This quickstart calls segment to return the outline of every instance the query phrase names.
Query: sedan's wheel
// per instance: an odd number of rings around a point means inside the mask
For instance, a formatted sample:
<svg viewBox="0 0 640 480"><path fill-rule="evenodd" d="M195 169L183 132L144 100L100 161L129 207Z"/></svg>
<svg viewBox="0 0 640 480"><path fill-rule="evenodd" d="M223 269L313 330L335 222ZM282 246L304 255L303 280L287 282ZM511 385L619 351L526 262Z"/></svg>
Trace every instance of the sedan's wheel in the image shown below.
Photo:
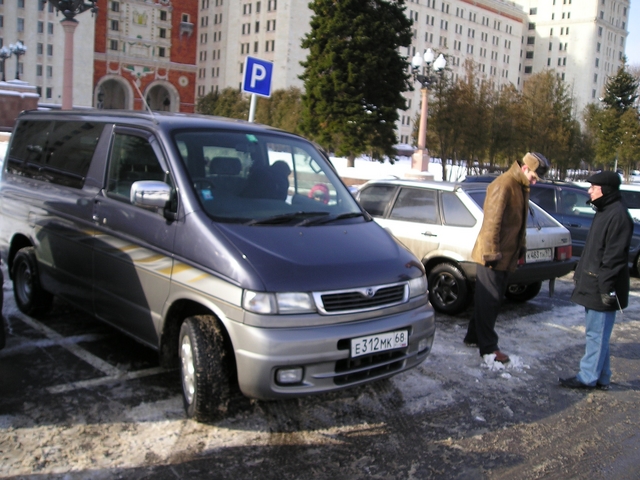
<svg viewBox="0 0 640 480"><path fill-rule="evenodd" d="M428 279L429 289L429 298L431 303L435 310L448 314L456 314L462 312L467 306L470 300L470 289L466 279L462 272L452 264L444 263L435 266L429 273Z"/></svg>
<svg viewBox="0 0 640 480"><path fill-rule="evenodd" d="M215 317L203 315L190 317L185 320L181 327L179 337L179 351L183 392L183 400L187 416L199 421L216 420L222 418L228 409L232 392L232 387L235 383L235 370L231 347Z"/></svg>
<svg viewBox="0 0 640 480"><path fill-rule="evenodd" d="M513 284L508 286L504 296L510 300L518 302L525 302L532 299L537 296L541 289L542 282L536 282L531 284L526 285L520 284Z"/></svg>
<svg viewBox="0 0 640 480"><path fill-rule="evenodd" d="M25 314L36 317L48 313L52 304L53 296L41 287L38 275L37 262L34 247L27 247L20 250L16 255L13 262L12 271L14 294L15 301L19 309Z"/></svg>

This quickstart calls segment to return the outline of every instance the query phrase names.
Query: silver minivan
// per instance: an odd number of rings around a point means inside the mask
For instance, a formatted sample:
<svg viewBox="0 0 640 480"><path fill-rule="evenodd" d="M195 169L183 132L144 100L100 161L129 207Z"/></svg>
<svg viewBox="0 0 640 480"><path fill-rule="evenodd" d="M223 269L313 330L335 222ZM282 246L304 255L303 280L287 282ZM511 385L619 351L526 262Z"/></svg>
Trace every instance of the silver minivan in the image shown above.
<svg viewBox="0 0 640 480"><path fill-rule="evenodd" d="M0 188L0 254L8 266L18 307L27 315L46 315L56 295L159 351L162 366L180 365L186 414L197 419L216 419L225 413L237 389L250 398L269 399L323 392L384 378L420 364L430 352L435 332L434 314L427 297L427 284L423 264L389 235L358 205L319 148L299 136L246 122L194 115L85 110L81 111L24 112L17 119L5 161Z"/></svg>

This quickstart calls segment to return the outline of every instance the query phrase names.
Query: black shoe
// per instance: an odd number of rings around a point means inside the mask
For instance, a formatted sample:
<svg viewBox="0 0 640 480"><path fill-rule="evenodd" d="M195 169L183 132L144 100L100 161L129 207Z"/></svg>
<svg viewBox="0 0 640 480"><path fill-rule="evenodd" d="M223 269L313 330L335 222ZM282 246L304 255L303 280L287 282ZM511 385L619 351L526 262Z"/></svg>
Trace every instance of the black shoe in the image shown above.
<svg viewBox="0 0 640 480"><path fill-rule="evenodd" d="M477 341L469 341L469 340L465 338L464 340L464 344L468 347L473 348L477 348L478 346Z"/></svg>
<svg viewBox="0 0 640 480"><path fill-rule="evenodd" d="M587 385L581 382L575 377L568 378L559 378L559 383L560 381L561 386L568 388L581 389L591 389L596 388Z"/></svg>
<svg viewBox="0 0 640 480"><path fill-rule="evenodd" d="M608 391L610 388L610 384L605 384L597 383L595 388L602 391Z"/></svg>

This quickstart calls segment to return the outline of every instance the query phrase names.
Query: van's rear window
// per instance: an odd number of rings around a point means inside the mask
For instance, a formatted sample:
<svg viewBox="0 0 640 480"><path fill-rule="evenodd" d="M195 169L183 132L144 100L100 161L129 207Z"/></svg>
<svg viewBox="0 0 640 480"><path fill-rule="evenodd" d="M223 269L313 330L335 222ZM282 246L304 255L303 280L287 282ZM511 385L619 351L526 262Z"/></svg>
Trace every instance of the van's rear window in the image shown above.
<svg viewBox="0 0 640 480"><path fill-rule="evenodd" d="M7 170L12 173L44 181L82 189L96 147L104 126L102 123L57 121L23 120L19 123L13 134L10 150L7 156Z"/></svg>

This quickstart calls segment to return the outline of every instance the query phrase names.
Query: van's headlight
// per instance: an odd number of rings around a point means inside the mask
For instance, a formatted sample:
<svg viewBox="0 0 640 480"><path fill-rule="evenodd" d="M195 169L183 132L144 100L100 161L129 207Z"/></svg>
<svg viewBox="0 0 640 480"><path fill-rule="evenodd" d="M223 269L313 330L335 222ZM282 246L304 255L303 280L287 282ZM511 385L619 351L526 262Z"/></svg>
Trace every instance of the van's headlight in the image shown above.
<svg viewBox="0 0 640 480"><path fill-rule="evenodd" d="M243 298L243 308L249 311L260 314L283 314L310 313L316 311L315 305L312 298L308 293L300 292L273 293L257 292L245 290Z"/></svg>
<svg viewBox="0 0 640 480"><path fill-rule="evenodd" d="M427 279L425 274L420 277L409 280L409 293L410 299L417 296L426 294L428 287Z"/></svg>

